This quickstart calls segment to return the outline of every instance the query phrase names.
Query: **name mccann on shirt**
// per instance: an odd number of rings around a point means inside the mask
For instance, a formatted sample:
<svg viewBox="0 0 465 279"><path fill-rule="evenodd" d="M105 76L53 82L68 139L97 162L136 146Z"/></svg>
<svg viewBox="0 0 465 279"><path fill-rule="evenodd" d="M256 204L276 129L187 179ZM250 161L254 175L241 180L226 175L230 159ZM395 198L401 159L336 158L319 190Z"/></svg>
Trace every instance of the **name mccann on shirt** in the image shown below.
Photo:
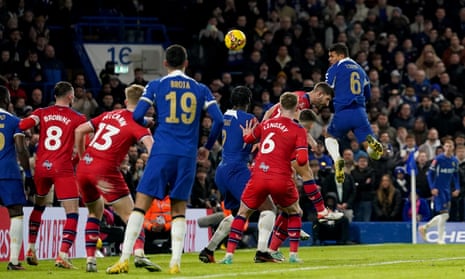
<svg viewBox="0 0 465 279"><path fill-rule="evenodd" d="M108 114L102 118L104 119L102 120L111 119L117 120L120 126L123 127L127 125L127 123L126 119L119 114Z"/></svg>
<svg viewBox="0 0 465 279"><path fill-rule="evenodd" d="M263 129L266 130L270 128L275 128L279 129L283 132L288 132L288 128L284 125L281 123L265 123L267 124L263 125Z"/></svg>
<svg viewBox="0 0 465 279"><path fill-rule="evenodd" d="M170 82L170 86L173 88L177 88L190 89L191 87L189 82L187 81L179 81L173 80Z"/></svg>
<svg viewBox="0 0 465 279"><path fill-rule="evenodd" d="M48 115L44 116L44 121L46 122L53 121L57 121L62 122L67 125L69 124L71 120L65 116L61 115L51 114L53 115Z"/></svg>

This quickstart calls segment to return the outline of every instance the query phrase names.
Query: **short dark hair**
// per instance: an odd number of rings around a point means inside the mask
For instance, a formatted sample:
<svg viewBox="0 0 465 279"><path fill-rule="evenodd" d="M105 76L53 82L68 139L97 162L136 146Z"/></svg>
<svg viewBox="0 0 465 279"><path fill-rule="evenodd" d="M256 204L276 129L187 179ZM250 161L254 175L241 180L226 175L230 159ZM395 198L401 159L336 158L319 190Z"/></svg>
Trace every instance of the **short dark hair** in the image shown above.
<svg viewBox="0 0 465 279"><path fill-rule="evenodd" d="M56 84L54 88L54 94L56 97L60 97L64 96L70 92L70 91L74 91L74 89L71 83L65 81L61 81L57 83Z"/></svg>
<svg viewBox="0 0 465 279"><path fill-rule="evenodd" d="M305 109L301 111L299 115L299 121L302 122L307 122L312 121L310 122L315 122L317 118L316 114L310 109Z"/></svg>
<svg viewBox="0 0 465 279"><path fill-rule="evenodd" d="M321 91L322 93L326 95L330 95L332 99L334 96L334 91L333 89L328 83L324 82L318 82L314 87L313 91Z"/></svg>
<svg viewBox="0 0 465 279"><path fill-rule="evenodd" d="M231 97L231 102L233 106L245 106L250 104L251 102L252 91L247 87L245 86L237 86L232 90Z"/></svg>
<svg viewBox="0 0 465 279"><path fill-rule="evenodd" d="M175 68L181 68L186 60L187 60L187 52L186 50L183 46L176 44L169 46L166 50L165 58L169 66Z"/></svg>
<svg viewBox="0 0 465 279"><path fill-rule="evenodd" d="M347 46L345 44L341 43L336 43L329 48L329 52L336 52L338 54L344 55L345 57L349 57L349 50Z"/></svg>
<svg viewBox="0 0 465 279"><path fill-rule="evenodd" d="M298 103L298 99L296 95L290 92L284 92L280 97L280 103L281 107L285 110L291 110L296 108Z"/></svg>

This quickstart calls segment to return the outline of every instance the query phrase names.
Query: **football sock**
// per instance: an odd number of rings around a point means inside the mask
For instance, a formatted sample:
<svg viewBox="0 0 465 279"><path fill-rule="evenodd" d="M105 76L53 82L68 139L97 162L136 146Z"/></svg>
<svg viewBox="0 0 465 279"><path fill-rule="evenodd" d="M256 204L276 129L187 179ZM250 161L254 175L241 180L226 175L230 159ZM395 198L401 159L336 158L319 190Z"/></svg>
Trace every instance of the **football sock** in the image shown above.
<svg viewBox="0 0 465 279"><path fill-rule="evenodd" d="M276 219L273 233L269 247L270 251L277 251L283 242L287 239L288 235L288 214L284 212L281 212Z"/></svg>
<svg viewBox="0 0 465 279"><path fill-rule="evenodd" d="M143 225L145 212L142 210L135 208L131 214L128 220L122 250L122 254L120 258L120 262L124 262L125 260L129 259L132 253L134 245L136 240L139 235Z"/></svg>
<svg viewBox="0 0 465 279"><path fill-rule="evenodd" d="M440 218L438 222L438 242L444 242L445 226L446 222L449 218L449 214L447 213L439 214Z"/></svg>
<svg viewBox="0 0 465 279"><path fill-rule="evenodd" d="M328 152L335 163L339 158L340 160L339 145L336 139L331 137L327 137L326 139L325 137L325 145L328 151Z"/></svg>
<svg viewBox="0 0 465 279"><path fill-rule="evenodd" d="M318 213L325 209L324 201L320 192L316 184L315 180L309 180L303 182L303 187L304 191L307 196L312 202Z"/></svg>
<svg viewBox="0 0 465 279"><path fill-rule="evenodd" d="M45 206L41 206L35 205L31 213L29 221L29 228L28 241L29 245L28 249L33 249L31 250L35 251L35 245L38 233L40 226L42 215L45 209Z"/></svg>
<svg viewBox="0 0 465 279"><path fill-rule="evenodd" d="M300 214L291 214L290 216L289 214L288 225L289 245L290 252L297 252L298 250L300 237L300 233L302 226L302 222Z"/></svg>
<svg viewBox="0 0 465 279"><path fill-rule="evenodd" d="M440 214L438 215L437 215L430 220L426 225L425 223L425 229L429 229L431 227L438 225L440 219L442 218Z"/></svg>
<svg viewBox="0 0 465 279"><path fill-rule="evenodd" d="M180 215L176 216L173 216L171 231L172 257L171 255L170 268L175 264L179 264L180 266L182 253L184 247L184 243L186 232L187 225L186 220L184 215Z"/></svg>
<svg viewBox="0 0 465 279"><path fill-rule="evenodd" d="M260 216L258 222L258 237L257 250L259 251L266 252L268 247L268 243L272 232L276 216L275 212L274 212L270 210L265 210L260 213Z"/></svg>
<svg viewBox="0 0 465 279"><path fill-rule="evenodd" d="M96 246L99 236L100 221L98 218L92 217L88 217L86 224L85 231L85 236L86 254L88 258L90 258L95 257L96 247Z"/></svg>
<svg viewBox="0 0 465 279"><path fill-rule="evenodd" d="M18 260L21 249L23 237L23 216L18 216L10 218L10 226L9 230L10 242L10 262L15 265L19 264Z"/></svg>
<svg viewBox="0 0 465 279"><path fill-rule="evenodd" d="M66 214L66 221L63 230L63 237L61 245L60 252L62 252L68 254L70 248L73 244L75 240L77 231L78 217L79 217L78 213L70 213Z"/></svg>
<svg viewBox="0 0 465 279"><path fill-rule="evenodd" d="M214 234L208 244L206 248L211 251L215 251L220 243L222 242L225 237L227 237L231 229L232 221L233 223L234 217L231 215L224 217L223 219L220 223Z"/></svg>
<svg viewBox="0 0 465 279"><path fill-rule="evenodd" d="M231 230L229 236L227 247L227 252L233 254L237 246L242 238L245 222L246 224L246 218L242 217L244 216L237 216L235 217L233 222L231 226Z"/></svg>
<svg viewBox="0 0 465 279"><path fill-rule="evenodd" d="M145 253L144 252L145 236L145 232L144 228L142 228L139 235L136 240L134 247L134 255L140 257L144 257Z"/></svg>

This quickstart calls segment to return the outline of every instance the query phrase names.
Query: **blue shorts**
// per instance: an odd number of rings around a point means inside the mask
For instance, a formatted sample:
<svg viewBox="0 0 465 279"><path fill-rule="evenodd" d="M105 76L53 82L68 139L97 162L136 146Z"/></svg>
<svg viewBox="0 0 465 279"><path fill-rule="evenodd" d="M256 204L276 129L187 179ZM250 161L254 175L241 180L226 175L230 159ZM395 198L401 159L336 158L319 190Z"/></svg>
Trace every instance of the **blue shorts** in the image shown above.
<svg viewBox="0 0 465 279"><path fill-rule="evenodd" d="M215 177L215 183L220 191L224 199L224 204L225 208L231 210L238 209L240 205L240 202L243 191L249 179L251 174L249 168L244 164L234 164L220 163L216 170Z"/></svg>
<svg viewBox="0 0 465 279"><path fill-rule="evenodd" d="M194 182L196 171L196 157L185 157L181 156L157 154L156 156L151 156L148 160L144 173L137 187L137 192L162 200L168 193L171 199L186 201L189 199Z"/></svg>
<svg viewBox="0 0 465 279"><path fill-rule="evenodd" d="M434 212L438 212L437 213L446 211L449 212L451 204L451 194L448 192L439 190L438 196L434 197Z"/></svg>
<svg viewBox="0 0 465 279"><path fill-rule="evenodd" d="M21 205L26 205L27 202L22 180L20 179L0 179L0 198L1 202L4 206Z"/></svg>
<svg viewBox="0 0 465 279"><path fill-rule="evenodd" d="M349 131L353 131L353 132L359 143L366 141L366 137L373 134L366 112L364 107L357 106L352 108L347 108L343 110L336 112L333 117L327 131L332 136L339 139L346 135Z"/></svg>

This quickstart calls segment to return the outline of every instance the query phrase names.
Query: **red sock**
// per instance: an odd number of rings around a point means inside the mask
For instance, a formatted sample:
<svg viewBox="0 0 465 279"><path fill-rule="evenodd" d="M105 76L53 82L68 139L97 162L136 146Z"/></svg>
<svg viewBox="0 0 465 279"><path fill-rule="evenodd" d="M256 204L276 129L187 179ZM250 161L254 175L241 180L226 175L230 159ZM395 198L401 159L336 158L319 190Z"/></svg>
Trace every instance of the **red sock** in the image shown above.
<svg viewBox="0 0 465 279"><path fill-rule="evenodd" d="M311 179L313 180L304 181L303 184L303 189L307 196L312 202L318 213L324 210L325 208L324 202L321 194L315 182L315 180Z"/></svg>
<svg viewBox="0 0 465 279"><path fill-rule="evenodd" d="M45 206L39 206L35 205L32 212L30 216L29 225L28 242L31 243L36 243L36 241L41 222L41 218L43 213L45 209Z"/></svg>
<svg viewBox="0 0 465 279"><path fill-rule="evenodd" d="M90 217L87 220L85 230L85 231L86 253L87 257L95 257L97 240L98 240L99 236L100 220L96 218Z"/></svg>
<svg viewBox="0 0 465 279"><path fill-rule="evenodd" d="M61 245L60 252L68 253L70 248L73 244L76 237L76 233L78 220L78 213L70 213L66 215L66 221L63 230L63 237Z"/></svg>
<svg viewBox="0 0 465 279"><path fill-rule="evenodd" d="M289 216L288 226L289 242L290 248L290 252L296 252L298 251L300 236L300 231L302 227L302 223L301 216L298 214L294 214Z"/></svg>
<svg viewBox="0 0 465 279"><path fill-rule="evenodd" d="M270 243L269 248L274 251L277 251L281 245L286 239L288 236L288 217L287 213L281 212L276 219L275 224L273 231L272 237Z"/></svg>
<svg viewBox="0 0 465 279"><path fill-rule="evenodd" d="M246 220L244 217L240 216L236 216L233 222L232 223L227 246L227 252L230 253L234 253L235 250L238 244L242 238L244 227Z"/></svg>
<svg viewBox="0 0 465 279"><path fill-rule="evenodd" d="M138 249L144 249L145 237L145 233L144 228L142 228L140 233L137 239L136 240L134 247L134 251Z"/></svg>

